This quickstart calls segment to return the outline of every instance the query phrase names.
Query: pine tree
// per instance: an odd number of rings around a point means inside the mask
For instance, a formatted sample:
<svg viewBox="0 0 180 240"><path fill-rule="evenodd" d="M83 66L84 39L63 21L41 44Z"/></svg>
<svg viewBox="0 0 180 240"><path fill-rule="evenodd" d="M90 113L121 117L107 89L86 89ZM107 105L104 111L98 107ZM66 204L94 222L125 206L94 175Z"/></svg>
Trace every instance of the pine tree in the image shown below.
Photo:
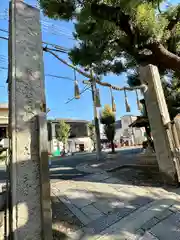
<svg viewBox="0 0 180 240"><path fill-rule="evenodd" d="M69 138L70 133L70 129L71 129L69 124L68 124L63 120L61 120L57 126L56 131L57 139L63 143L63 147L65 152L65 147L67 143L68 138Z"/></svg>
<svg viewBox="0 0 180 240"><path fill-rule="evenodd" d="M101 119L100 117L101 122L104 126L104 132L107 138L111 145L112 151L113 154L115 151L114 141L115 133L115 115L110 106L109 105L105 105L104 108L101 113Z"/></svg>
<svg viewBox="0 0 180 240"><path fill-rule="evenodd" d="M39 0L44 13L51 18L69 20L76 19L74 37L79 41L79 45L74 47L69 54L74 64L79 64L83 66L88 66L94 63L94 71L100 74L105 74L111 72L118 74L125 72L137 81L137 67L140 65L152 64L158 66L159 70L161 74L167 74L167 71L173 71L173 74L180 79L180 4L171 4L167 5L167 1L163 0L119 0L115 1L111 0L107 1L73 0L60 1L52 0Z"/></svg>

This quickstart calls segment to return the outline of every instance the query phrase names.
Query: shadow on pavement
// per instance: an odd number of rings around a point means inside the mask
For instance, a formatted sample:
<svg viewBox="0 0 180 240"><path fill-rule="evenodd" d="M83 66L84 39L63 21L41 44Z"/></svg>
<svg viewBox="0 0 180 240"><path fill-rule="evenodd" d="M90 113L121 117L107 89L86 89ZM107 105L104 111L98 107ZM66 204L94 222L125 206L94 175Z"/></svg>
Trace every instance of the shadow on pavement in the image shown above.
<svg viewBox="0 0 180 240"><path fill-rule="evenodd" d="M180 206L179 200L172 200L171 195L175 189L164 185L157 168L149 169L142 168L138 169L124 168L122 169L110 174L91 174L85 177L74 179L66 184L66 181L63 181L54 187L52 182L52 191L55 190L60 204L62 204L61 200L66 202L70 208L72 207L79 211L83 212L85 219L83 225L77 224L72 224L70 228L75 229L78 227L82 230L81 235L77 239L91 239L91 237L101 237L106 228L115 224L117 224L115 232L105 232L107 239L123 239L121 240L131 239L135 234L138 239L145 234L151 229L152 233L160 240L168 239L166 236L173 234L174 239L180 239L179 226L180 228L180 214L178 211L174 211L170 208L175 202ZM132 214L146 206L151 206L157 199L160 203L153 206L148 213L151 217L147 218L147 222L143 220L144 216L146 219L145 209L136 216L137 220L142 222L141 227L138 228L132 231L128 227L126 230L126 225L128 226L129 222L118 224L119 221L127 218L131 214ZM163 232L159 231L159 223L165 227ZM146 239L154 239L153 235ZM58 221L62 223L61 216ZM169 197L167 191L169 188Z"/></svg>
<svg viewBox="0 0 180 240"><path fill-rule="evenodd" d="M82 174L81 177L75 178L67 184L68 181L58 181L65 173L68 178L74 174L77 176L77 172L75 172L75 168L69 169L68 168L63 170L54 170L53 172L54 176L51 175L51 179L56 180L60 183L56 190L56 194L51 197L53 218L53 240L61 239L64 240L71 239L70 236L80 229L83 231L77 240L83 239L83 235L88 240L93 236L97 236L108 227L114 224L146 205L151 204L154 200L161 199L168 202L172 199L165 197L161 194L161 189L166 188L161 179L157 168L153 172L148 169L135 169L127 168L121 169L110 174ZM167 234L167 229L171 233L179 235L180 217L178 214L179 220L173 222L172 225L170 221L165 227L164 234ZM165 218L160 217L155 220L155 225L151 224L141 227L141 233L137 234L143 235L147 231L155 227L162 220L166 221L167 216L176 215L172 210ZM63 197L71 207L75 207L84 214L86 220L82 223L66 205L62 201L61 201ZM137 186L137 192L139 187L152 187L157 190L151 193L147 191L140 194L134 194L134 190ZM156 216L164 210L166 204L163 203L151 209L151 214ZM27 224L22 227L25 232L28 226L31 222L29 209L27 204L28 214ZM113 233L107 233L111 239L118 239L117 235ZM4 178L6 177L5 171L0 171L0 175ZM64 185L68 185L67 192L63 191ZM127 229L126 234L132 235L134 233ZM26 203L26 199L24 195L22 203ZM28 162L24 160L24 164L26 164L28 169ZM118 232L122 233L121 225ZM88 208L91 208L91 212L88 212ZM180 235L179 238L168 238L171 239L180 239ZM52 192L54 190L52 181ZM161 235L158 239L163 239ZM111 191L107 189L111 187ZM96 213L92 212L96 209ZM124 240L127 238L120 238Z"/></svg>

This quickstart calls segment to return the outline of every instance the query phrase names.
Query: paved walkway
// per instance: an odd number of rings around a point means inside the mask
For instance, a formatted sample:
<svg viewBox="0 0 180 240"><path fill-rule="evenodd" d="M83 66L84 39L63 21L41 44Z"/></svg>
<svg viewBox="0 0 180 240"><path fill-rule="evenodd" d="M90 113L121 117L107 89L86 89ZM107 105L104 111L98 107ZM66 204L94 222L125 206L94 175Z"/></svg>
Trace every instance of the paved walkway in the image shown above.
<svg viewBox="0 0 180 240"><path fill-rule="evenodd" d="M82 224L81 228L75 232L69 234L69 239L80 240L132 240L167 240L171 239L176 240L180 240L180 190L166 190L160 187L140 186L135 186L130 183L123 181L118 178L112 177L112 175L102 171L91 174L83 178L70 181L60 181L53 180L51 183L51 192L52 196L56 197L67 206L72 213L79 219Z"/></svg>

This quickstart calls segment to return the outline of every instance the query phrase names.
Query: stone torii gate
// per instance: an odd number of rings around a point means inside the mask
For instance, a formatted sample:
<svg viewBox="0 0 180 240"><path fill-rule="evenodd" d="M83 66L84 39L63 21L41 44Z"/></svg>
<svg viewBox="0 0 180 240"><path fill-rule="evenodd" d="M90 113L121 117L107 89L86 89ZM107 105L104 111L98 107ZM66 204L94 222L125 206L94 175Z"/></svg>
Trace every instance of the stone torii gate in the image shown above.
<svg viewBox="0 0 180 240"><path fill-rule="evenodd" d="M52 225L51 214L50 191L48 162L47 139L46 107L45 100L44 77L43 68L42 45L40 22L40 11L30 6L19 0L13 0L10 2L9 23L9 134L10 142L9 146L10 154L10 216L9 221L10 239L19 240L31 239L34 240L52 240Z"/></svg>
<svg viewBox="0 0 180 240"><path fill-rule="evenodd" d="M180 165L179 161L180 155L176 154L176 150L174 144L174 139L173 133L171 127L170 118L161 82L159 73L157 67L149 64L149 65L140 68L140 81L147 87L144 91L144 95L149 121L151 128L155 148L156 156L160 171L162 174L165 182L169 184L177 184L180 180ZM175 129L177 136L177 130Z"/></svg>

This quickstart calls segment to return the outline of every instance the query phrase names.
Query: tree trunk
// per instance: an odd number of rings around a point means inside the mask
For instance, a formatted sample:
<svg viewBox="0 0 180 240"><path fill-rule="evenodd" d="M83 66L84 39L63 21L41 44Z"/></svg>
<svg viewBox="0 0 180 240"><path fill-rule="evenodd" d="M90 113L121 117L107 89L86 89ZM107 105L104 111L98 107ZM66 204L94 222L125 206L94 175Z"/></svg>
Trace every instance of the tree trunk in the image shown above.
<svg viewBox="0 0 180 240"><path fill-rule="evenodd" d="M63 155L65 155L65 146L66 146L65 142L63 142Z"/></svg>
<svg viewBox="0 0 180 240"><path fill-rule="evenodd" d="M112 139L111 144L112 153L115 153L115 148L113 140Z"/></svg>
<svg viewBox="0 0 180 240"><path fill-rule="evenodd" d="M167 69L169 69L180 72L180 56L177 55L167 50L162 44L158 43L154 43L150 45L149 44L149 49L152 51L152 55L153 59L152 64L156 65L157 66L163 67ZM149 62L150 64L152 63L150 62Z"/></svg>
<svg viewBox="0 0 180 240"><path fill-rule="evenodd" d="M94 147L93 151L96 151L96 142L94 142Z"/></svg>

